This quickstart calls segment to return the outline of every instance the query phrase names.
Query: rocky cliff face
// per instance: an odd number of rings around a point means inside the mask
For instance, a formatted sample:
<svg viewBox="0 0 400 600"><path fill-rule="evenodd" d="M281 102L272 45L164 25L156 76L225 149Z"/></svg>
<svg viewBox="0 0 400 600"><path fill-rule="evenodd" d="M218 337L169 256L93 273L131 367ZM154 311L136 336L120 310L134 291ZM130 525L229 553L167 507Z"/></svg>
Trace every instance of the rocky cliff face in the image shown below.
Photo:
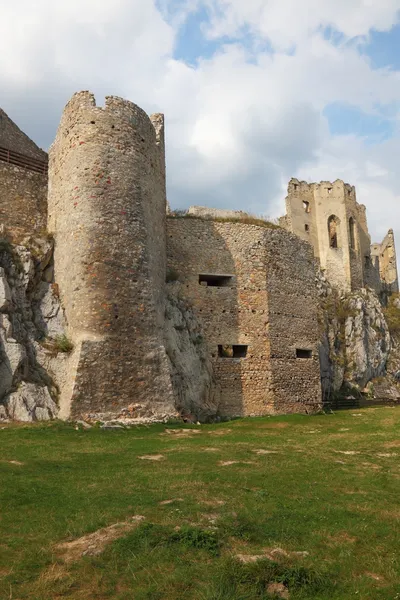
<svg viewBox="0 0 400 600"><path fill-rule="evenodd" d="M320 300L320 308L321 344L320 353L322 385L325 402L346 384L362 390L373 379L384 376L392 347L391 337L381 304L375 292L369 289L362 289L351 294L341 295L331 287L322 274L318 272L317 277Z"/></svg>
<svg viewBox="0 0 400 600"><path fill-rule="evenodd" d="M7 418L22 421L47 420L57 416L58 410L56 401L58 393L57 385L51 374L43 367L40 355L48 353L50 347L53 354L57 355L57 338L63 335L64 327L62 312L58 300L56 287L52 282L52 258L53 246L52 241L44 238L27 239L19 245L11 245L4 235L0 239L0 418Z"/></svg>
<svg viewBox="0 0 400 600"><path fill-rule="evenodd" d="M196 420L205 421L215 416L217 412L219 399L215 386L213 373L202 330L192 310L182 298L181 293L181 284L177 282L167 284L167 302L165 318L166 350L171 363L171 369L175 399L175 405L179 414L185 418Z"/></svg>

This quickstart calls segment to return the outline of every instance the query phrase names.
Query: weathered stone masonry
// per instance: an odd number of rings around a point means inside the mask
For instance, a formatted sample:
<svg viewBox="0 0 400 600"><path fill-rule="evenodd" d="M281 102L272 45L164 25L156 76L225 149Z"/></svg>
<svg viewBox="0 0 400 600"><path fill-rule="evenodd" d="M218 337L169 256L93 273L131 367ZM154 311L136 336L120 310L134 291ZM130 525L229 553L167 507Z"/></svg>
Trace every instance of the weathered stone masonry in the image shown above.
<svg viewBox="0 0 400 600"><path fill-rule="evenodd" d="M65 109L55 141L50 151L49 178L49 231L55 235L55 274L68 323L68 332L76 346L70 376L73 383L71 416L87 413L116 414L133 403L140 403L148 408L149 413L173 413L173 400L168 361L164 348L163 325L165 306L165 232L166 206L162 119L156 116L157 134L149 117L136 105L118 98L108 97L104 109L96 106L93 95L86 91L74 96Z"/></svg>
<svg viewBox="0 0 400 600"><path fill-rule="evenodd" d="M317 314L313 255L310 247L296 237L282 230L275 230L238 223L223 223L197 218L168 218L168 265L178 274L185 292L203 326L218 385L221 391L220 413L231 416L268 414L276 412L295 412L314 411L318 408L321 396L319 380ZM237 357L221 356L223 346L238 346L246 356ZM306 350L311 358L296 358L296 350Z"/></svg>
<svg viewBox="0 0 400 600"><path fill-rule="evenodd" d="M160 113L150 117L133 103L114 97L107 97L104 108L96 106L93 94L82 92L74 95L65 109L49 159L48 200L47 192L47 156L0 111L0 146L46 166L41 173L5 161L0 151L0 237L5 238L0 277L0 369L12 362L15 368L0 398L0 417L49 418L57 414L61 418L168 418L178 416L206 420L218 414L228 417L296 412L315 412L321 405L318 310L321 281L326 282L326 297L332 292L328 282L340 291L358 290L367 285L379 292L399 291L393 231L389 232L382 244L370 245L365 208L356 201L355 189L341 181L312 184L290 181L286 214L278 228L242 213L193 206L185 217L166 213L164 120ZM384 373L388 331L377 339L374 327L385 320L375 305L374 292L365 292L364 314L371 314L368 341L357 354L370 358L370 346L376 350L367 370L359 367L356 359L352 368L363 385L370 375ZM73 346L73 353L51 355L47 351L65 331ZM352 327L354 347L365 336L363 316ZM324 347L328 364L337 339L328 332ZM12 337L22 326L26 335L20 335L21 349ZM319 264L327 276L315 283ZM9 264L19 256L21 265Z"/></svg>
<svg viewBox="0 0 400 600"><path fill-rule="evenodd" d="M371 240L368 230L365 206L357 203L355 188L338 179L334 182L307 183L293 178L289 183L286 201L286 216L280 220L283 226L311 244L323 270L332 285L344 291L357 290L367 285L377 291L398 291L398 279L393 236L393 231L389 233L382 244L374 244L371 248Z"/></svg>
<svg viewBox="0 0 400 600"><path fill-rule="evenodd" d="M44 233L47 223L47 174L33 171L4 161L5 157L3 154L0 158L0 180L1 184L0 203L0 224L8 229L11 233L14 241L19 241L23 236ZM26 157L47 163L47 154L33 143L8 117L0 108L0 148L11 151L17 152Z"/></svg>

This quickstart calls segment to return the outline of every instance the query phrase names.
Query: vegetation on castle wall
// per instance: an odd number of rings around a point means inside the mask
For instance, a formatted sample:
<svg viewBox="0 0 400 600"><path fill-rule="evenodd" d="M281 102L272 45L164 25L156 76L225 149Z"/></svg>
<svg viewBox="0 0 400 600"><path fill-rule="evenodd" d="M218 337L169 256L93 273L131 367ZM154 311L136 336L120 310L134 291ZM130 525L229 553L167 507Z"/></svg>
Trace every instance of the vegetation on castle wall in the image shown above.
<svg viewBox="0 0 400 600"><path fill-rule="evenodd" d="M257 226L272 229L281 229L281 228L277 221L250 214L236 217L215 217L209 216L205 217L200 215L190 214L185 209L180 209L174 211L167 216L170 218L180 218L197 219L222 223L237 223Z"/></svg>
<svg viewBox="0 0 400 600"><path fill-rule="evenodd" d="M396 293L391 295L388 299L387 306L383 310L388 327L391 334L394 338L400 338L400 294Z"/></svg>

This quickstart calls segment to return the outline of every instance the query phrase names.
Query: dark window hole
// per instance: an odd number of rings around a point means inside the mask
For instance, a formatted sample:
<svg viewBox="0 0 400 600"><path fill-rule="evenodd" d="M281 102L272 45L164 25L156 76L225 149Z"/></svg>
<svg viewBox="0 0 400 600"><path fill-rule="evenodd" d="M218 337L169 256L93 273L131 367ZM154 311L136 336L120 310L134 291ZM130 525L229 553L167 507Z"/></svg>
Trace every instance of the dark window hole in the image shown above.
<svg viewBox="0 0 400 600"><path fill-rule="evenodd" d="M248 346L246 345L218 345L218 356L222 358L244 358L247 356Z"/></svg>
<svg viewBox="0 0 400 600"><path fill-rule="evenodd" d="M233 275L228 275L206 274L199 274L199 284L204 286L211 287L230 287L232 284L234 278Z"/></svg>
<svg viewBox="0 0 400 600"><path fill-rule="evenodd" d="M296 358L307 359L311 359L312 357L312 350L306 349L296 349Z"/></svg>

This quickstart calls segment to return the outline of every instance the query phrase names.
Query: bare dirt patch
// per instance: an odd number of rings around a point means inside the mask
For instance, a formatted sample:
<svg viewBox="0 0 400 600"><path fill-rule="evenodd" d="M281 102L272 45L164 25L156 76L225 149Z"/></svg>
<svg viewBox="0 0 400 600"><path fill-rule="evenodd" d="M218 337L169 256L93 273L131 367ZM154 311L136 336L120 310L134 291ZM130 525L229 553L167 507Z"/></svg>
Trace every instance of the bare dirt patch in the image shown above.
<svg viewBox="0 0 400 600"><path fill-rule="evenodd" d="M270 583L267 587L266 589L267 593L271 595L272 596L281 598L285 600L289 600L289 591L287 587L283 584L281 583Z"/></svg>
<svg viewBox="0 0 400 600"><path fill-rule="evenodd" d="M261 424L263 425L260 424L258 428L261 429L284 429L288 427L289 427L289 423L285 422L270 422L272 423Z"/></svg>
<svg viewBox="0 0 400 600"><path fill-rule="evenodd" d="M258 464L253 461L219 461L219 466L224 466L222 467L238 464L242 464L251 465Z"/></svg>
<svg viewBox="0 0 400 600"><path fill-rule="evenodd" d="M95 556L100 554L105 549L106 545L117 539L126 533L137 527L145 517L139 515L133 517L128 521L117 523L72 541L58 544L55 547L57 554L67 563L75 562L83 556Z"/></svg>
<svg viewBox="0 0 400 600"><path fill-rule="evenodd" d="M364 573L365 576L373 580L382 584L385 582L385 579L380 575L374 573L368 572Z"/></svg>
<svg viewBox="0 0 400 600"><path fill-rule="evenodd" d="M357 538L348 534L348 533L344 531L338 533L334 535L329 534L325 536L326 543L330 546L332 546L341 545L346 543L351 544L355 543L357 540Z"/></svg>
<svg viewBox="0 0 400 600"><path fill-rule="evenodd" d="M219 430L209 431L209 435L216 436L223 436L228 434L232 432L232 429L223 429Z"/></svg>
<svg viewBox="0 0 400 600"><path fill-rule="evenodd" d="M357 451L346 451L334 450L335 454L336 453L347 455L354 455L361 454Z"/></svg>
<svg viewBox="0 0 400 600"><path fill-rule="evenodd" d="M25 464L25 463L15 460L6 460L4 461L0 461L1 462L5 462L5 463L14 465L19 466L24 466Z"/></svg>
<svg viewBox="0 0 400 600"><path fill-rule="evenodd" d="M258 449L254 449L256 450L251 450L258 455L262 455L277 454L280 452L276 450Z"/></svg>
<svg viewBox="0 0 400 600"><path fill-rule="evenodd" d="M269 560L275 562L284 559L298 559L307 557L310 554L306 551L287 551L281 548L277 547L277 548L262 549L262 554L253 555L247 554L239 554L235 557L241 562L245 563L249 563L256 562L260 560Z"/></svg>
<svg viewBox="0 0 400 600"><path fill-rule="evenodd" d="M225 502L226 501L214 499L216 500L202 500L200 503L206 506L214 507L221 506L225 505L227 503Z"/></svg>
<svg viewBox="0 0 400 600"><path fill-rule="evenodd" d="M206 452L220 452L221 450L220 448L210 447L205 447L207 448L202 448L199 450Z"/></svg>
<svg viewBox="0 0 400 600"><path fill-rule="evenodd" d="M375 455L379 457L386 458L397 457L399 455L396 453L378 453Z"/></svg>
<svg viewBox="0 0 400 600"><path fill-rule="evenodd" d="M164 455L158 454L154 454L156 455L146 455L140 456L137 458L141 460L156 461L160 461L164 459L165 458Z"/></svg>
<svg viewBox="0 0 400 600"><path fill-rule="evenodd" d="M400 440L393 440L395 441L388 442L384 444L384 447L387 448L395 448L400 447Z"/></svg>
<svg viewBox="0 0 400 600"><path fill-rule="evenodd" d="M160 507L161 506L164 506L172 504L177 502L181 502L185 501L181 498L175 498L177 499L172 499L166 500L159 502Z"/></svg>

